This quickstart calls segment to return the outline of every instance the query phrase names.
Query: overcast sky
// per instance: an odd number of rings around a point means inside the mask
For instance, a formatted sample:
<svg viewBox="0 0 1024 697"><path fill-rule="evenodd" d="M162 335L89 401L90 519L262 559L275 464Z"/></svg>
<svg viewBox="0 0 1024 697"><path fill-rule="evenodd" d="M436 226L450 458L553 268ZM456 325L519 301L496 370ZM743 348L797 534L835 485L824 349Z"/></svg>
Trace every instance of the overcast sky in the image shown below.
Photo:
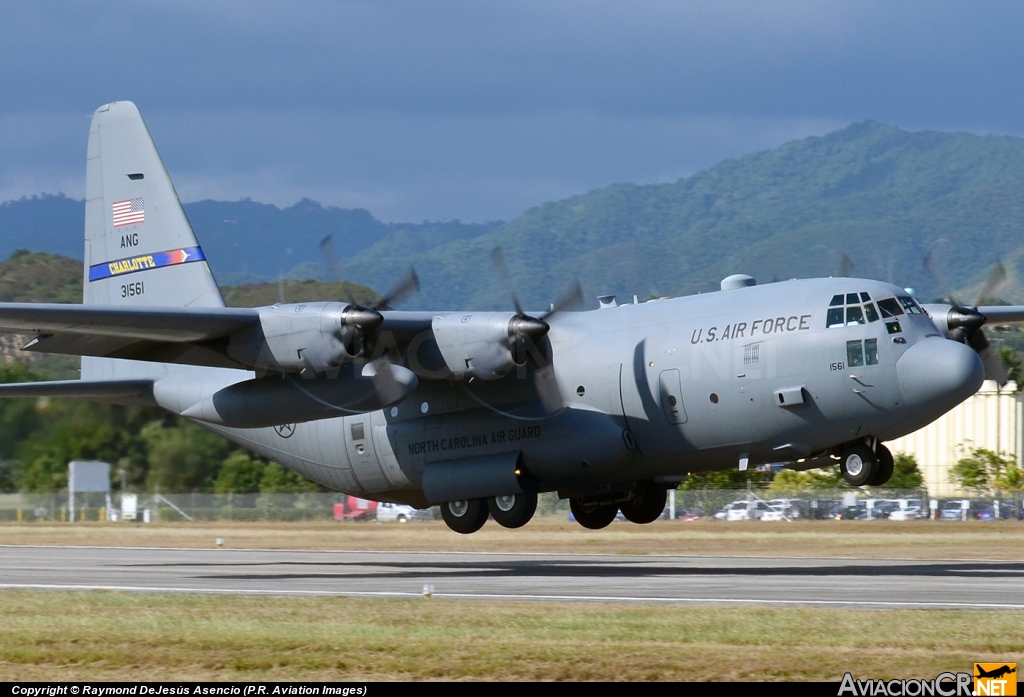
<svg viewBox="0 0 1024 697"><path fill-rule="evenodd" d="M252 198L285 206L305 197L344 207L363 207L387 221L510 219L534 205L615 182L669 182L726 159L870 118L914 130L931 129L1024 135L1024 2L685 2L425 1L310 2L72 2L2 3L0 13L0 201L45 192L83 197L88 118L98 105L115 100L132 100L141 108L183 200Z"/></svg>

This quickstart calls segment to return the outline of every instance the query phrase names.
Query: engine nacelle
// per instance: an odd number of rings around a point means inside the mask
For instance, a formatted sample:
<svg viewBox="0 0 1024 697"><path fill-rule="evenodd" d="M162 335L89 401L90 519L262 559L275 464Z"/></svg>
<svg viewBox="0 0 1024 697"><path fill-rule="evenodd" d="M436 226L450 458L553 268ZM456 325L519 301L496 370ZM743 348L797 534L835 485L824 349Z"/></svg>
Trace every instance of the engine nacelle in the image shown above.
<svg viewBox="0 0 1024 697"><path fill-rule="evenodd" d="M308 369L320 373L354 359L351 342L359 337L359 328L345 325L345 315L349 305L335 302L279 305L260 308L260 324L231 336L226 352L233 359L255 370L277 370L285 372L301 372Z"/></svg>
<svg viewBox="0 0 1024 697"><path fill-rule="evenodd" d="M455 379L463 380L473 377L483 380L493 380L505 376L516 364L513 354L510 326L516 315L512 313L485 312L481 313L456 313L435 317L432 323L433 336L447 367Z"/></svg>

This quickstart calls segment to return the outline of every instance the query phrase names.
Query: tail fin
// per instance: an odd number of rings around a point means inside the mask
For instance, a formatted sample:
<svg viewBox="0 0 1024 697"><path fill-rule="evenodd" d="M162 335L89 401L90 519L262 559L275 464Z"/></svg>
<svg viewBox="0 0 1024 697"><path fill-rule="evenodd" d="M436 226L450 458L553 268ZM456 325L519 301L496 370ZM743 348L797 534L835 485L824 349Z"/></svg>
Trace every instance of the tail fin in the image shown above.
<svg viewBox="0 0 1024 697"><path fill-rule="evenodd" d="M94 114L89 135L86 198L84 304L224 307L223 300L140 112L132 102L116 102L100 107Z"/></svg>
<svg viewBox="0 0 1024 697"><path fill-rule="evenodd" d="M83 297L83 304L147 306L224 307L223 299L140 112L132 102L116 102L99 107L93 116L88 140ZM82 368L82 379L126 377L137 372L122 361L84 358Z"/></svg>

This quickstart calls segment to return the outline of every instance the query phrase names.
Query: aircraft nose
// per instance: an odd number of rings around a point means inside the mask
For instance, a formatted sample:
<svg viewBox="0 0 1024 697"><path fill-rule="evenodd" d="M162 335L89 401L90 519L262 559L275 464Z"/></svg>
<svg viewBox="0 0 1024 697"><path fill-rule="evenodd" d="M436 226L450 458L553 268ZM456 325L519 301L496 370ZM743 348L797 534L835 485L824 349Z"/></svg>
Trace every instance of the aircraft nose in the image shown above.
<svg viewBox="0 0 1024 697"><path fill-rule="evenodd" d="M913 419L924 425L934 420L976 392L984 381L984 368L981 360L975 351L963 344L943 338L929 338L914 344L901 356L896 365L900 385L905 401Z"/></svg>

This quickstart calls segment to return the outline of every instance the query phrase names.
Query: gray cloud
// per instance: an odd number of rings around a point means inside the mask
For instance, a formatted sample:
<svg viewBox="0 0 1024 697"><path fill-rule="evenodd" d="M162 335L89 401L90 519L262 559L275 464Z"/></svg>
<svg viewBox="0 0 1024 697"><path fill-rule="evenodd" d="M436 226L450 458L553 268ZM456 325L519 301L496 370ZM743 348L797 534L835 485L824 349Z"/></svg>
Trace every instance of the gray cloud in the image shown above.
<svg viewBox="0 0 1024 697"><path fill-rule="evenodd" d="M87 113L106 101L131 98L143 110L185 198L246 196L284 204L304 195L339 205L364 205L385 219L459 218L471 220L513 216L532 204L616 181L664 181L743 153L868 117L910 127L1022 133L1024 94L1016 85L1024 54L1024 6L1015 3L847 2L530 2L466 2L309 2L298 4L247 2L92 2L8 3L0 11L0 91L0 198L63 188L70 196L82 175Z"/></svg>

